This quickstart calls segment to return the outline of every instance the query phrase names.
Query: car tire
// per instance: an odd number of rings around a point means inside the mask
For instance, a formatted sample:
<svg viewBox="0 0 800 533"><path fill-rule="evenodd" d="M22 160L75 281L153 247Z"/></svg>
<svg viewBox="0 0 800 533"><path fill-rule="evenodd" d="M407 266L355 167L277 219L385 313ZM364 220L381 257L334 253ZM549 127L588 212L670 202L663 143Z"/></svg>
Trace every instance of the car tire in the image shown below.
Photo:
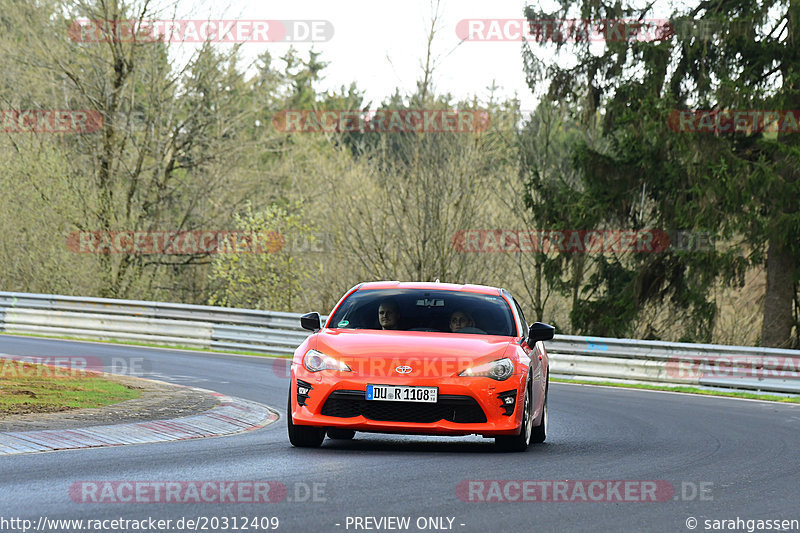
<svg viewBox="0 0 800 533"><path fill-rule="evenodd" d="M297 426L293 424L292 418L291 389L287 405L287 423L289 440L292 445L296 447L319 447L323 442L325 435L325 429L311 426Z"/></svg>
<svg viewBox="0 0 800 533"><path fill-rule="evenodd" d="M327 430L327 434L328 438L336 440L350 440L354 438L356 432L353 430L341 428L331 428Z"/></svg>
<svg viewBox="0 0 800 533"><path fill-rule="evenodd" d="M527 450L531 437L532 409L531 381L529 373L525 388L525 394L523 404L523 413L521 426L519 435L503 436L499 436L495 437L495 443L496 447L503 451L514 452L522 452Z"/></svg>
<svg viewBox="0 0 800 533"><path fill-rule="evenodd" d="M540 443L544 442L546 438L546 434L548 418L547 402L549 389L549 375L548 377L548 381L546 385L545 394L543 405L543 412L541 421L539 425L532 428L531 443Z"/></svg>

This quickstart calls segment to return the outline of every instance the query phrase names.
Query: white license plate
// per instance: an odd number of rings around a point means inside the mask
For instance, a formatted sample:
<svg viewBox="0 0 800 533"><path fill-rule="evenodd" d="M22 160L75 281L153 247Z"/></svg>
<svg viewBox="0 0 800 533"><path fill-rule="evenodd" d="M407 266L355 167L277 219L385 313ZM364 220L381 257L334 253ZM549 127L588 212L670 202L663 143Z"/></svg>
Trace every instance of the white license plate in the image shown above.
<svg viewBox="0 0 800 533"><path fill-rule="evenodd" d="M383 385L367 385L366 392L366 400L394 401L415 402L430 403L437 403L438 388L434 387L419 387L405 386Z"/></svg>

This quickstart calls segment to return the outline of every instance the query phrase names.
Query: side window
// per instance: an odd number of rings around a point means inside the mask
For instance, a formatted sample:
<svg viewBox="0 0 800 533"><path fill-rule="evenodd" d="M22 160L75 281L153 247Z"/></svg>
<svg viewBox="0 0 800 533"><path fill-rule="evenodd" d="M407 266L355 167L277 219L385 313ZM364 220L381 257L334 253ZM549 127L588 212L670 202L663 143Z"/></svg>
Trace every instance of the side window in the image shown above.
<svg viewBox="0 0 800 533"><path fill-rule="evenodd" d="M521 308L515 299L513 299L518 315L522 322L522 329L524 338L528 338L529 327L527 321Z"/></svg>

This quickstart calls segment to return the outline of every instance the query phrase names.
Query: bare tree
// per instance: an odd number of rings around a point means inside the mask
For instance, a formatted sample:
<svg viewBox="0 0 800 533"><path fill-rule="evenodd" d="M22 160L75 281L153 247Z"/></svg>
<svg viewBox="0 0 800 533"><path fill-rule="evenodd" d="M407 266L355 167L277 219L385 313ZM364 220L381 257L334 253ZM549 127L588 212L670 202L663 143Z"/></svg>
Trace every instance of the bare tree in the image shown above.
<svg viewBox="0 0 800 533"><path fill-rule="evenodd" d="M160 16L149 0L128 4L120 0L79 1L70 6L70 15L96 25L93 39L73 39L66 49L39 49L37 66L49 72L64 85L70 107L98 112L104 123L97 134L77 137L70 149L75 153L70 174L81 214L70 221L80 231L151 230L188 230L206 226L219 217L210 200L225 191L232 169L243 148L236 131L249 110L240 110L235 100L241 95L232 90L242 78L235 70L236 52L221 54L206 42L181 66L176 65L170 54L171 43L138 37L136 31L120 36L115 21L124 21L136 26ZM101 296L126 297L141 282L144 269L166 267L172 269L209 261L202 256L150 256L135 254L98 254Z"/></svg>

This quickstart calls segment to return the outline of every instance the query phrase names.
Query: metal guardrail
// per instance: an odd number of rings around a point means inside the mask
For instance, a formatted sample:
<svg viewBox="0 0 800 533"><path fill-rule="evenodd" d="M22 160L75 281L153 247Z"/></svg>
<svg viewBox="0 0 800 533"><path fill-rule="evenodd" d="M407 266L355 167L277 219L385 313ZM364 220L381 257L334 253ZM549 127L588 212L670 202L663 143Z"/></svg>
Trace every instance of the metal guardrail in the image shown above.
<svg viewBox="0 0 800 533"><path fill-rule="evenodd" d="M268 311L170 303L4 292L0 292L0 332L83 338L87 339L133 341L167 345L181 345L206 349L235 350L281 355L291 354L309 334L299 326L299 314ZM579 379L632 381L659 384L720 387L790 393L800 393L800 351L792 350L560 335L556 335L553 341L547 341L552 376Z"/></svg>
<svg viewBox="0 0 800 533"><path fill-rule="evenodd" d="M119 340L171 345L180 345L208 349L240 350L282 355L291 354L309 333L299 327L299 314L268 311L170 303L6 292L0 292L0 330L11 333L47 335L84 338L99 340Z"/></svg>
<svg viewBox="0 0 800 533"><path fill-rule="evenodd" d="M551 359L551 373L560 377L621 380L676 385L719 387L789 393L800 393L800 351L769 348L622 339L558 335L546 345Z"/></svg>

